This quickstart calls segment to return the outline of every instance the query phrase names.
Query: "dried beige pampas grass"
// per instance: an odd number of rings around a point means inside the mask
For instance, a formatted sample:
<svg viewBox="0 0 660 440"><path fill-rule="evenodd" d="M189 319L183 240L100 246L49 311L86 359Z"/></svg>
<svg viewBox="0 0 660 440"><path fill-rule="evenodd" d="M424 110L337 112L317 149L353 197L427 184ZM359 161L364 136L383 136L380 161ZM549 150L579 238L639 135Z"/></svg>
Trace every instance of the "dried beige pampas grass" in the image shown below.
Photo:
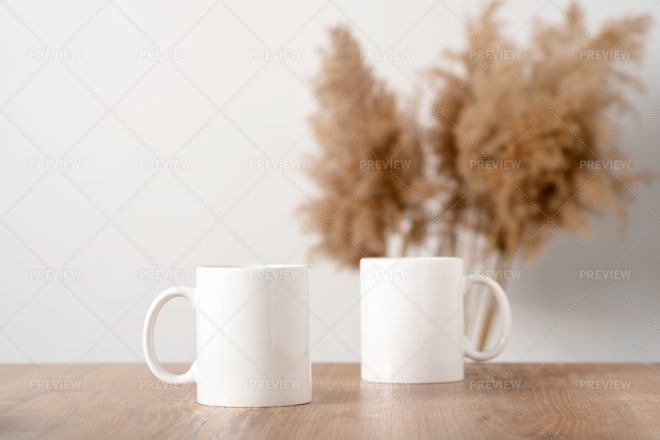
<svg viewBox="0 0 660 440"><path fill-rule="evenodd" d="M486 255L496 255L506 266L516 255L531 256L544 246L557 229L587 234L592 216L613 212L624 218L629 187L640 178L617 143L614 119L617 111L630 109L629 93L642 88L635 70L643 56L645 38L651 22L649 15L630 16L606 22L596 33L590 33L584 22L582 10L574 3L566 9L563 21L554 23L537 19L528 45L507 38L496 16L501 2L494 1L477 17L468 21L466 49L446 53L441 66L431 70L433 89L432 123L421 137L416 111L400 107L395 96L363 60L359 45L345 26L330 29L331 48L322 52L322 66L313 86L320 109L310 120L321 151L312 157L308 173L322 191L302 208L308 230L317 231L320 238L316 250L347 266L356 267L362 257L406 254L410 245L422 245L430 235L442 244L435 253L457 255L456 235L463 230L486 238ZM426 211L425 202L441 200L442 207L437 216ZM402 245L393 252L392 243L398 240Z"/></svg>
<svg viewBox="0 0 660 440"><path fill-rule="evenodd" d="M398 107L395 96L373 72L363 59L359 46L346 27L335 27L330 30L331 49L322 53L322 67L313 87L320 109L311 119L312 128L321 147L320 153L311 158L309 174L322 191L318 198L310 201L302 208L309 230L319 232L320 241L315 249L347 266L356 267L362 257L382 256L387 255L394 239L402 244L398 252L405 254L407 246L420 242L425 237L427 220L423 204L431 187L424 174L425 161L420 142L420 129L413 116Z"/></svg>
<svg viewBox="0 0 660 440"><path fill-rule="evenodd" d="M624 218L628 187L640 177L629 168L630 162L617 146L614 130L614 111L629 108L628 93L640 89L641 85L633 69L642 59L645 37L651 22L649 15L627 17L607 22L593 35L586 29L582 10L574 3L568 7L561 23L536 20L530 45L523 45L506 38L496 17L500 1L491 3L479 17L470 21L467 26L468 44L464 51L447 53L448 66L432 70L437 86L433 111L434 123L429 132L429 141L440 160L437 171L452 187L442 215L453 229L467 228L486 235L490 252L499 252L507 261L520 251L526 256L534 254L547 242L556 228L572 232L589 233L589 216L612 211Z"/></svg>
<svg viewBox="0 0 660 440"><path fill-rule="evenodd" d="M613 119L617 110L629 109L629 92L642 89L634 70L642 59L645 38L651 22L649 15L630 16L607 22L593 35L585 27L582 10L574 3L566 9L562 23L552 23L536 20L531 42L526 46L506 38L496 14L501 2L495 1L467 25L468 44L465 50L447 53L448 64L431 72L437 83L433 112L434 124L430 127L428 140L439 159L438 173L451 189L446 194L441 216L448 225L449 238L437 252L456 254L456 231L469 231L485 238L486 248L475 260L494 257L497 274L504 274L516 256L530 257L539 251L557 230L589 234L591 217L613 212L625 221L625 204L631 197L629 186L639 180L624 152L618 147ZM477 345L483 350L488 340L495 310L495 304L489 299Z"/></svg>

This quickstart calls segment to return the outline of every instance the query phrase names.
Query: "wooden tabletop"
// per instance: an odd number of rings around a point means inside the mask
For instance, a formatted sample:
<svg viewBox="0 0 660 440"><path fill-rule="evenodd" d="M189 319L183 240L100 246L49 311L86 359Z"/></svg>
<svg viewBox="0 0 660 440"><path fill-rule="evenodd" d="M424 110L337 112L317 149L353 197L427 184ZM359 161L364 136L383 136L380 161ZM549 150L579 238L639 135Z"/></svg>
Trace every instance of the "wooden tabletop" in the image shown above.
<svg viewBox="0 0 660 440"><path fill-rule="evenodd" d="M466 377L463 382L432 385L379 384L360 382L358 364L314 364L313 369L313 400L311 404L281 408L244 409L207 407L195 403L195 385L167 385L155 379L143 364L0 365L0 438L69 439L139 439L156 438L188 439L281 438L285 439L420 438L627 438L660 438L660 364L484 364L466 364ZM182 371L185 366L177 365L173 370Z"/></svg>

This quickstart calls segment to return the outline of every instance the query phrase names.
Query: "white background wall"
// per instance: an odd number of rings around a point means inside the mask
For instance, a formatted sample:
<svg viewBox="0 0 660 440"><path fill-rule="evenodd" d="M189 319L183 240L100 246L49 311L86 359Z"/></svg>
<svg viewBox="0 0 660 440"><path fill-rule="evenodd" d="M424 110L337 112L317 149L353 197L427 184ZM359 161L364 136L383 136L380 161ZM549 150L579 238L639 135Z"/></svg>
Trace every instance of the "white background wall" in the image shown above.
<svg viewBox="0 0 660 440"><path fill-rule="evenodd" d="M158 1L99 0L51 2L10 0L0 3L0 186L0 362L141 361L141 326L148 304L160 290L172 284L194 284L194 265L266 262L305 262L313 237L302 234L294 211L315 189L294 162L316 148L305 119L315 108L308 83L318 66L316 48L327 42L325 29L333 23L351 22L365 49L392 49L403 58L379 60L375 69L404 94L422 85L419 72L436 60L440 50L463 43L461 18L478 5L457 0L361 1ZM660 303L658 288L660 186L635 187L629 227L623 235L613 220L599 222L589 243L560 234L537 260L521 268L520 278L509 285L514 321L512 341L499 360L532 361L660 361ZM357 361L359 356L358 279L354 272L337 270L333 264L319 259L313 263L313 359L318 360ZM621 144L639 164L657 169L660 97L660 32L652 29L644 71L649 93L636 99L638 116L620 118ZM158 326L157 349L164 360L192 360L194 341L193 312L184 301L175 301L163 311ZM520 39L529 31L533 15L558 19L563 0L508 1L501 15ZM656 20L660 18L658 1L592 2L584 2L590 24L631 11L651 10ZM579 270L602 269L630 270L629 281L606 280L597 283L579 278ZM275 161L276 170L250 166L260 159Z"/></svg>

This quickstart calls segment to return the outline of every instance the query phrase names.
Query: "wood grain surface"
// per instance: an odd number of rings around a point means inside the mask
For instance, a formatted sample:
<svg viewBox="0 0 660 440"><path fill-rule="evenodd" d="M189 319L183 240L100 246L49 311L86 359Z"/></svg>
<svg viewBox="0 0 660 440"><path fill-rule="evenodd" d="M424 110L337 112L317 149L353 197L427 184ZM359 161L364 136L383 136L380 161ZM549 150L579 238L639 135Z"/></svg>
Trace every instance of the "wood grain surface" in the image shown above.
<svg viewBox="0 0 660 440"><path fill-rule="evenodd" d="M155 379L143 364L26 365L0 365L0 438L69 439L236 439L280 438L284 439L439 438L494 438L599 438L660 438L660 364L466 364L466 379L462 382L432 385L379 384L360 382L358 364L314 364L313 369L313 400L311 404L280 408L246 409L207 407L195 403L195 385L167 385ZM181 371L186 367L178 364L172 370Z"/></svg>

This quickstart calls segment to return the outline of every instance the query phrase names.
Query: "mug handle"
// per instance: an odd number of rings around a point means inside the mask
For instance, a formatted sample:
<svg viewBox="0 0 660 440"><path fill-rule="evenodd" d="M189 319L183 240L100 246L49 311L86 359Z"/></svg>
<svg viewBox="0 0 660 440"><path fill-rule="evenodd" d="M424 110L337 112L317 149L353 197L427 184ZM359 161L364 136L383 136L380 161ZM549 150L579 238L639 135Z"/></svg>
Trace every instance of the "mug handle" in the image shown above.
<svg viewBox="0 0 660 440"><path fill-rule="evenodd" d="M494 295L498 303L501 316L502 314L503 326L502 333L499 340L494 346L482 351L475 350L470 347L470 342L465 335L465 355L475 360L482 361L490 359L498 355L503 350L509 339L511 327L511 312L509 302L503 289L496 281L491 278L479 275L473 275L466 278L466 282L463 295L467 294L473 285L480 284L489 287L489 291Z"/></svg>
<svg viewBox="0 0 660 440"><path fill-rule="evenodd" d="M194 289L189 287L173 287L165 290L158 295L151 305L146 315L143 331L143 348L146 362L151 371L157 378L166 383L173 384L181 384L194 382L196 374L196 361L192 363L189 369L183 374L174 374L166 370L158 360L155 351L153 340L156 319L159 312L168 300L178 297L185 297L194 307Z"/></svg>

